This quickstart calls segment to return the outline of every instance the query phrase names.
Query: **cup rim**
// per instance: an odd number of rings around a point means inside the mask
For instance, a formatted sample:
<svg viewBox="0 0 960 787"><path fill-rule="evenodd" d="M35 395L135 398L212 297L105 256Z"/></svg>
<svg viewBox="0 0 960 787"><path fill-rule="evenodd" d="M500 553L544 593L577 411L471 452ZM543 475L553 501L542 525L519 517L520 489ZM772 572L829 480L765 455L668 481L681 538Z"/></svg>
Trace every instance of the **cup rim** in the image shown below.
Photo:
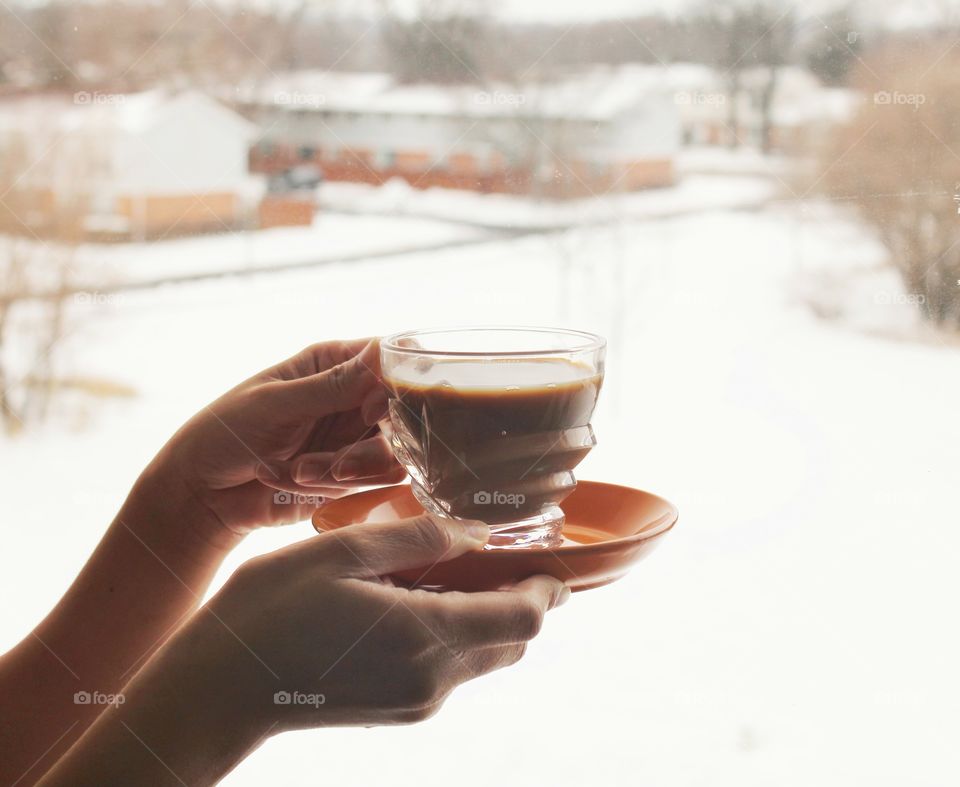
<svg viewBox="0 0 960 787"><path fill-rule="evenodd" d="M390 335L381 339L380 345L382 349L401 354L422 356L512 358L514 357L549 356L558 356L600 350L606 347L606 339L599 335L574 329L533 326L494 325L482 326L445 327L408 330ZM398 342L404 339L433 334L479 332L484 331L513 331L532 334L559 334L579 339L581 343L562 348L536 349L512 351L491 351L427 349L417 347L401 346Z"/></svg>

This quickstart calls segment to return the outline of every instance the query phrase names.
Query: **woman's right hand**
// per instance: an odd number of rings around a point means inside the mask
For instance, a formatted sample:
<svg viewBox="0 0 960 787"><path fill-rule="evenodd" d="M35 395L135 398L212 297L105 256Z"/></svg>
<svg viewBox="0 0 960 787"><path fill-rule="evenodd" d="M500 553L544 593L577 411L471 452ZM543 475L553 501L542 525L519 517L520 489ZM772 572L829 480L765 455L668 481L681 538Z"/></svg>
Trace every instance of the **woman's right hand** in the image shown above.
<svg viewBox="0 0 960 787"><path fill-rule="evenodd" d="M569 592L560 581L548 576L532 577L508 589L486 593L434 592L397 587L379 578L402 569L425 567L483 546L489 534L486 524L438 520L425 515L405 521L345 527L254 559L242 566L200 614L208 613L203 624L206 646L231 677L231 690L244 693L237 711L264 728L275 723L274 731L319 725L373 725L415 722L433 715L457 684L515 662L524 654L526 643L539 632L545 612L566 600Z"/></svg>
<svg viewBox="0 0 960 787"><path fill-rule="evenodd" d="M357 525L329 532L249 561L151 659L124 690L115 706L108 709L41 781L44 786L90 784L213 785L268 736L285 730L317 726L398 724L423 720L435 713L453 689L465 681L516 662L541 626L546 611L564 602L570 592L553 577L535 576L501 591L469 593L408 590L379 578L396 571L428 566L483 546L489 533L483 524L436 520L425 515L405 521Z"/></svg>

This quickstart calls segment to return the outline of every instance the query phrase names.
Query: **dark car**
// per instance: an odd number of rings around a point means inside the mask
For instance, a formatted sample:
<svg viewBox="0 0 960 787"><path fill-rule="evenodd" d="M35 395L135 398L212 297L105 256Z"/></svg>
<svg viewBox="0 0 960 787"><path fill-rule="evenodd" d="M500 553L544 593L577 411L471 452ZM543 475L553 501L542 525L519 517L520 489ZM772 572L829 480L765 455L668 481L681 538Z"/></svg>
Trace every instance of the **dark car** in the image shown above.
<svg viewBox="0 0 960 787"><path fill-rule="evenodd" d="M277 175L272 176L269 181L269 192L274 193L282 193L294 191L306 191L316 189L323 181L323 174L318 166L310 164L303 164L291 168Z"/></svg>

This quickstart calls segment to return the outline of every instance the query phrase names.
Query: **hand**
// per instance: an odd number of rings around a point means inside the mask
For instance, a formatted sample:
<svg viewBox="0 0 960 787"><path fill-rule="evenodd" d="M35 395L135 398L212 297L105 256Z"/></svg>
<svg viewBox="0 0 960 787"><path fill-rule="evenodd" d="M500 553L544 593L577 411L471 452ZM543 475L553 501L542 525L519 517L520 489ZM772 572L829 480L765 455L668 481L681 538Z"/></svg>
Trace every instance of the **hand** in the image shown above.
<svg viewBox="0 0 960 787"><path fill-rule="evenodd" d="M320 497L339 497L357 487L396 483L405 478L376 423L386 412L386 394L380 378L378 341L356 340L318 344L240 384L193 417L172 439L156 459L150 473L163 489L188 490L193 502L209 513L214 528L224 528L232 534L242 535L256 526L301 521L321 502Z"/></svg>
<svg viewBox="0 0 960 787"><path fill-rule="evenodd" d="M564 602L570 593L560 581L548 576L535 576L505 590L479 593L437 592L400 588L378 578L398 570L429 566L485 544L489 531L485 524L438 520L425 515L407 521L346 527L255 559L241 567L220 592L197 617L204 620L202 642L193 643L191 651L215 653L216 673L227 680L218 694L232 694L230 717L251 719L260 731L327 725L378 725L419 721L435 713L452 690L465 681L516 662L540 628L546 611ZM276 704L277 691L285 693L291 703Z"/></svg>
<svg viewBox="0 0 960 787"><path fill-rule="evenodd" d="M43 779L44 787L84 784L215 784L269 735L289 729L335 725L377 725L417 722L435 713L452 690L465 681L517 661L540 628L546 611L564 602L570 593L557 579L538 575L502 591L478 593L437 593L399 588L377 577L394 571L425 566L479 547L487 540L488 528L483 524L433 520L425 515L411 520L348 527L316 537L245 563L209 603L189 620L123 690L124 703L108 709Z"/></svg>

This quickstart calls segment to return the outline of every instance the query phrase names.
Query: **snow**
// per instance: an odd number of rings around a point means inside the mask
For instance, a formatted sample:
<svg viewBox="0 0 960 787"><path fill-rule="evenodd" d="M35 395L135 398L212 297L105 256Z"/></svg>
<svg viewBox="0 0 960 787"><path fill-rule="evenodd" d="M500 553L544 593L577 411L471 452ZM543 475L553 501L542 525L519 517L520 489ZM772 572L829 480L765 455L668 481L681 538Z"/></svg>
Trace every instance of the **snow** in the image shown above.
<svg viewBox="0 0 960 787"><path fill-rule="evenodd" d="M402 84L388 74L303 70L276 75L265 82L244 83L223 94L243 103L282 106L292 111L341 112L361 112L365 114L444 115L480 117L533 115L543 117L607 120L635 111L652 96L665 93L664 80L670 81L671 67L628 64L615 67L598 66L547 82L521 78L513 82L492 82L481 85ZM685 77L692 72L688 66L682 73Z"/></svg>
<svg viewBox="0 0 960 787"><path fill-rule="evenodd" d="M505 229L542 228L619 221L629 218L651 218L720 207L728 208L754 206L769 200L776 190L768 177L759 177L756 170L741 177L692 176L684 179L675 187L609 194L584 199L567 201L533 200L520 196L497 194L483 195L468 191L454 191L438 188L422 190L414 189L401 179L393 179L380 188L359 183L325 182L317 191L320 204L328 209L371 214L403 214Z"/></svg>
<svg viewBox="0 0 960 787"><path fill-rule="evenodd" d="M77 266L78 273L95 290L97 281L106 281L115 286L199 274L227 273L243 269L293 265L312 261L335 260L339 257L381 253L401 248L458 241L480 236L476 230L424 219L382 217L378 222L376 232L369 232L369 221L357 216L328 214L321 210L310 227L280 227L264 230L187 238L151 243L109 244L88 244L81 249Z"/></svg>
<svg viewBox="0 0 960 787"><path fill-rule="evenodd" d="M390 74L305 70L276 74L270 80L239 84L225 91L223 98L249 104L276 105L293 111L340 112L360 112L370 114L497 116L535 115L545 117L570 117L607 120L633 112L656 95L678 97L685 115L727 117L721 100L727 87L723 74L703 64L678 62L666 64L629 63L617 65L594 65L549 81L521 78L513 82L492 82L482 85L399 84ZM846 121L862 95L856 91L824 87L814 75L801 67L785 66L778 71L778 89L773 113L782 125L795 125L814 120ZM760 89L769 81L769 69L761 67L745 68L741 77L745 88ZM702 98L720 96L717 101L694 100L698 95Z"/></svg>
<svg viewBox="0 0 960 787"><path fill-rule="evenodd" d="M114 93L81 91L71 94L30 94L22 96L7 97L0 101L0 129L34 133L39 129L60 133L92 132L103 133L118 131L131 134L141 133L161 122L169 121L190 110L192 105L208 109L211 105L216 107L227 121L233 125L233 133L250 138L257 132L254 125L196 90L173 92L161 88L134 93Z"/></svg>
<svg viewBox="0 0 960 787"><path fill-rule="evenodd" d="M265 83L261 80L243 82L233 87L225 97L244 103L288 104L292 107L318 105L347 107L347 101L354 108L362 108L371 100L390 88L395 83L391 74L376 72L339 72L327 70L304 69L275 76Z"/></svg>
<svg viewBox="0 0 960 787"><path fill-rule="evenodd" d="M370 730L320 729L272 738L224 781L225 785L391 784L404 785L570 784L631 785L940 785L960 767L957 719L960 647L955 623L960 533L956 527L960 371L954 342L895 341L815 316L797 292L818 271L872 271L882 258L876 245L836 206L820 205L807 217L781 204L750 211L694 202L677 215L625 213L608 225L478 244L472 247L132 292L108 305L80 305L64 355L72 369L134 384L140 397L98 409L88 430L66 433L55 427L2 443L7 493L0 501L7 547L0 554L0 592L18 603L6 605L0 646L14 644L54 603L91 550L139 469L184 419L238 380L318 339L447 324L520 323L566 326L600 332L609 338L608 374L594 425L600 441L578 474L653 490L678 503L681 520L657 552L616 585L579 594L553 614L521 664L458 689L438 716L421 726ZM145 268L235 257L237 238L183 241L184 257L165 243ZM332 247L351 235L393 242L400 223L424 220L368 215L330 220ZM311 535L304 524L252 535L219 572L217 585L247 556ZM278 258L324 242L325 218L311 232L262 236ZM496 198L487 214L475 203L474 219L496 224L508 211ZM892 319L890 307L869 300L860 306L877 322ZM440 211L441 196L427 192L423 208Z"/></svg>
<svg viewBox="0 0 960 787"><path fill-rule="evenodd" d="M56 196L84 193L103 211L113 210L116 197L194 195L221 192L235 193L249 191L247 159L249 147L257 133L256 125L196 90L174 92L158 89L138 93L122 94L81 91L73 94L34 95L0 99L0 148L14 142L24 159L18 184L52 190Z"/></svg>
<svg viewBox="0 0 960 787"><path fill-rule="evenodd" d="M684 147L678 156L677 164L679 171L686 174L739 175L751 175L769 178L788 178L791 168L796 168L796 161L780 155L765 155L754 148L745 146L734 148L704 145Z"/></svg>

